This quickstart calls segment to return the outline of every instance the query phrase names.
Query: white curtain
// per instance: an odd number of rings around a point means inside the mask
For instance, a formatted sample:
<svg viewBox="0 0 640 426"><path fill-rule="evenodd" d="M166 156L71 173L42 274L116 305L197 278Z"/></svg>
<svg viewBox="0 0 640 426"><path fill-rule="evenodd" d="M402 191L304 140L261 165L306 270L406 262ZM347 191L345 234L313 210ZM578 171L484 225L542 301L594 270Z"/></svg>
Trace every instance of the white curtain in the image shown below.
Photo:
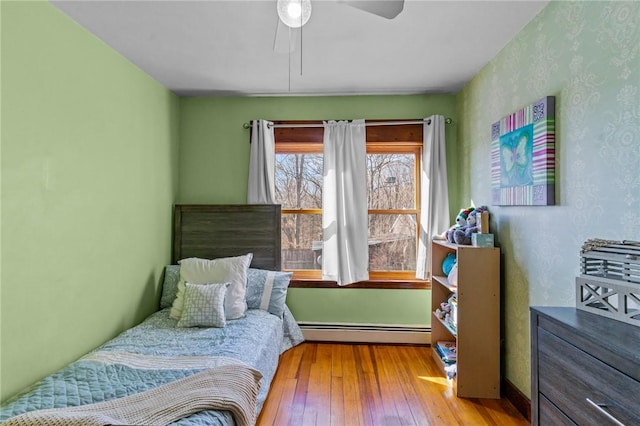
<svg viewBox="0 0 640 426"><path fill-rule="evenodd" d="M247 204L275 204L275 140L274 136L273 123L265 120L253 120L252 124L248 189Z"/></svg>
<svg viewBox="0 0 640 426"><path fill-rule="evenodd" d="M350 123L346 121L334 122L336 121L324 122L323 156L324 166L323 193L323 237L322 270L323 279L335 281L340 285L345 285L368 279L368 211L366 191L366 129L364 120L355 120Z"/></svg>
<svg viewBox="0 0 640 426"><path fill-rule="evenodd" d="M434 115L424 120L423 128L423 149L421 169L421 206L419 243L416 270L416 278L423 279L431 278L431 251L430 244L432 237L445 231L450 226L448 188L445 145L445 126L444 117L440 115Z"/></svg>

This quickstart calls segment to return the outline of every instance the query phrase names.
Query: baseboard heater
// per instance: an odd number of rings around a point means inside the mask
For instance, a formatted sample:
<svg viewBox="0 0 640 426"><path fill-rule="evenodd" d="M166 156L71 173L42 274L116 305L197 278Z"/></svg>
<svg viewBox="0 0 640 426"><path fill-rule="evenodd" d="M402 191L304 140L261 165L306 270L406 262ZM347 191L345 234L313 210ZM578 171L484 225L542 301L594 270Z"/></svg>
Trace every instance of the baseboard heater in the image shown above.
<svg viewBox="0 0 640 426"><path fill-rule="evenodd" d="M347 324L329 323L299 322L300 327L306 340L311 341L349 342L354 343L384 343L407 344L430 344L431 340L431 327L411 326L381 325L375 324Z"/></svg>

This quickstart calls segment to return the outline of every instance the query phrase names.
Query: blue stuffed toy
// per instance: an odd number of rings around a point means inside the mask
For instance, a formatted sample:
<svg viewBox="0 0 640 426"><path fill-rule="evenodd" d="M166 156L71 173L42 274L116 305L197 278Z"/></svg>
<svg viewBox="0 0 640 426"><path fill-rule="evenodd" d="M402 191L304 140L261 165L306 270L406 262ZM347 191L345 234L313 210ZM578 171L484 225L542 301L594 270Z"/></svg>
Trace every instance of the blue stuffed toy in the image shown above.
<svg viewBox="0 0 640 426"><path fill-rule="evenodd" d="M448 276L451 270L456 262L456 254L454 253L449 253L445 258L442 265L442 270L445 276Z"/></svg>

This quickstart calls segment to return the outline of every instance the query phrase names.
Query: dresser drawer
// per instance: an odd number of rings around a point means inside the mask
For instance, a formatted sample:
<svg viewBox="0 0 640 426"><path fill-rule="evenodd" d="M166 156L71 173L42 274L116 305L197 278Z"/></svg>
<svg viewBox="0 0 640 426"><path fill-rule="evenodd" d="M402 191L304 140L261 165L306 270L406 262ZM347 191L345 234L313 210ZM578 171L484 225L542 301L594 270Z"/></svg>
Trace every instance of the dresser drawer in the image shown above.
<svg viewBox="0 0 640 426"><path fill-rule="evenodd" d="M545 330L537 328L538 348L538 391L566 415L579 425L601 425L618 424L609 417L610 415L624 425L640 425L640 383Z"/></svg>
<svg viewBox="0 0 640 426"><path fill-rule="evenodd" d="M539 397L539 424L542 425L565 426L575 426L577 425L562 412L556 407L546 398L542 394Z"/></svg>

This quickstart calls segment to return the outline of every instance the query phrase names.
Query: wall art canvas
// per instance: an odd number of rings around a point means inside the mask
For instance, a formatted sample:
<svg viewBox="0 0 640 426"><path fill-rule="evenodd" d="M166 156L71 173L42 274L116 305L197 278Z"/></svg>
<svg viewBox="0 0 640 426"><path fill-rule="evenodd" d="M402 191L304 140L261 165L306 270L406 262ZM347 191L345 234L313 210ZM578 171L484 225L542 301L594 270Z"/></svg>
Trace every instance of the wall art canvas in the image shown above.
<svg viewBox="0 0 640 426"><path fill-rule="evenodd" d="M491 161L492 201L493 205L511 206L524 205L555 205L555 97L548 96L521 109L503 118L491 126Z"/></svg>

